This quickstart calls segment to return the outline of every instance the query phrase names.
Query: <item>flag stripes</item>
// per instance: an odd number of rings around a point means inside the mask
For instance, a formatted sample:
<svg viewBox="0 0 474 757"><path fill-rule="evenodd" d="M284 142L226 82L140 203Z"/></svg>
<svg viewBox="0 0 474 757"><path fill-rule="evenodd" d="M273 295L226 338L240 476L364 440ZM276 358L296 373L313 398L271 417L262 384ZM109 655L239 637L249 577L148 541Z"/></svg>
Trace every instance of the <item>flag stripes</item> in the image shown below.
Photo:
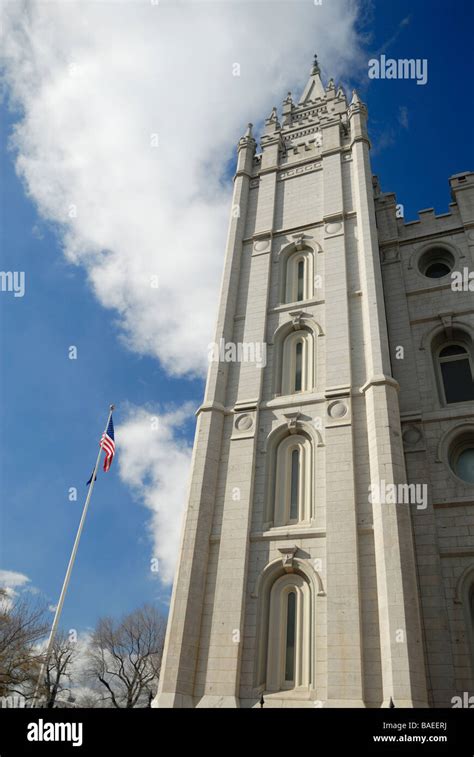
<svg viewBox="0 0 474 757"><path fill-rule="evenodd" d="M105 454L103 469L105 473L109 470L112 463L115 452L114 429L112 416L111 416L106 432L102 436L100 442L100 447L104 450Z"/></svg>

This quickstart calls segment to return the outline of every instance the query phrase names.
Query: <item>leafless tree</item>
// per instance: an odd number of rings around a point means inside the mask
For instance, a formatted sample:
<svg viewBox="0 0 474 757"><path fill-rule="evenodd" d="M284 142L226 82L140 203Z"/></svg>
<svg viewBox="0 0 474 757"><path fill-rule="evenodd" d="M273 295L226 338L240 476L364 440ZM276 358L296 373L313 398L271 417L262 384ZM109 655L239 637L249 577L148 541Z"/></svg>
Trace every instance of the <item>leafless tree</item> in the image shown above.
<svg viewBox="0 0 474 757"><path fill-rule="evenodd" d="M0 589L0 696L7 696L12 693L25 694L25 687L39 671L42 659L38 644L47 632L46 609L44 605L28 596L21 596L11 595L4 589Z"/></svg>
<svg viewBox="0 0 474 757"><path fill-rule="evenodd" d="M103 694L91 689L87 689L80 692L77 696L75 703L75 707L80 708L96 708L111 707L110 698L106 702Z"/></svg>
<svg viewBox="0 0 474 757"><path fill-rule="evenodd" d="M39 695L44 701L44 706L48 708L52 708L65 705L65 700L64 695L70 692L70 686L68 685L73 666L77 656L77 649L76 644L67 637L65 633L58 633L53 644L50 656L46 668L42 690Z"/></svg>
<svg viewBox="0 0 474 757"><path fill-rule="evenodd" d="M105 688L105 698L116 708L148 707L156 690L160 669L166 625L166 621L153 606L145 605L117 621L108 617L100 619L91 640L89 652L89 674Z"/></svg>

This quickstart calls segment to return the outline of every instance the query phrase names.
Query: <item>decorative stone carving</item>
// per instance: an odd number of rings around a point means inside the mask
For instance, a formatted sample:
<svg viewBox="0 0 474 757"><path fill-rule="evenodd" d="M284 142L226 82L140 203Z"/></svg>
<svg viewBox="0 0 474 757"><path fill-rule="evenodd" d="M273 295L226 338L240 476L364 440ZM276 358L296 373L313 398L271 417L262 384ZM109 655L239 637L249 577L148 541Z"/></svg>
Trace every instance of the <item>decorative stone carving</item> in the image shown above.
<svg viewBox="0 0 474 757"><path fill-rule="evenodd" d="M251 438L255 436L257 423L257 416L254 401L248 401L241 404L237 404L234 408L233 427L231 441Z"/></svg>
<svg viewBox="0 0 474 757"><path fill-rule="evenodd" d="M248 414L244 413L236 417L235 423L235 427L240 431L244 431L248 430L252 427L253 423L252 417Z"/></svg>
<svg viewBox="0 0 474 757"><path fill-rule="evenodd" d="M328 415L334 419L338 419L342 418L347 415L348 409L346 404L339 400L332 402L328 407Z"/></svg>
<svg viewBox="0 0 474 757"><path fill-rule="evenodd" d="M299 174L307 173L321 168L322 166L321 162L317 162L313 163L310 163L302 166L298 166L294 168L281 171L278 175L278 180L283 180ZM298 153L298 149L295 145L291 147L296 155Z"/></svg>
<svg viewBox="0 0 474 757"><path fill-rule="evenodd" d="M453 325L453 318L452 314L438 314L441 320L445 330L446 335L448 339L452 339Z"/></svg>
<svg viewBox="0 0 474 757"><path fill-rule="evenodd" d="M282 562L283 566L286 571L291 572L293 568L293 560L294 556L297 551L297 546L286 546L284 547L279 547L278 551L282 554Z"/></svg>
<svg viewBox="0 0 474 757"><path fill-rule="evenodd" d="M302 325L302 320L304 315L303 311L294 311L289 313L292 319L292 324L294 329L297 330L301 329L303 324Z"/></svg>
<svg viewBox="0 0 474 757"><path fill-rule="evenodd" d="M342 223L340 222L334 222L330 223L325 224L325 233L329 235L335 234L341 231L342 229Z"/></svg>
<svg viewBox="0 0 474 757"><path fill-rule="evenodd" d="M298 411L290 413L286 413L284 416L287 420L287 424L289 431L293 434L297 432L297 426L301 413Z"/></svg>
<svg viewBox="0 0 474 757"><path fill-rule="evenodd" d="M397 246L385 248L382 252L382 261L386 263L394 262L398 262L400 259L400 252Z"/></svg>
<svg viewBox="0 0 474 757"><path fill-rule="evenodd" d="M419 442L422 437L421 430L417 427L412 425L407 427L402 434L404 443L409 446L414 446Z"/></svg>
<svg viewBox="0 0 474 757"><path fill-rule="evenodd" d="M304 233L300 233L292 236L292 238L294 241L296 250L301 251L304 247L304 241L305 237Z"/></svg>

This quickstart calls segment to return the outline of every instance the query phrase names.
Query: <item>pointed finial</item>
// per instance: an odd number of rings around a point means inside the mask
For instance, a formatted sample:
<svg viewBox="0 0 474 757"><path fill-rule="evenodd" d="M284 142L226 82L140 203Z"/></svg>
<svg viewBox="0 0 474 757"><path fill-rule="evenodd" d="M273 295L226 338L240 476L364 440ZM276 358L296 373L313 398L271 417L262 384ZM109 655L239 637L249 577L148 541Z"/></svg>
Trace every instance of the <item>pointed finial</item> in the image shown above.
<svg viewBox="0 0 474 757"><path fill-rule="evenodd" d="M263 707L265 703L265 701L263 695L263 691L259 702L261 708L263 708Z"/></svg>
<svg viewBox="0 0 474 757"><path fill-rule="evenodd" d="M334 79L332 78L330 78L327 89L330 90L335 88Z"/></svg>
<svg viewBox="0 0 474 757"><path fill-rule="evenodd" d="M287 96L284 101L285 104L292 104L292 95L290 91L287 94Z"/></svg>
<svg viewBox="0 0 474 757"><path fill-rule="evenodd" d="M394 705L393 699L391 696L390 699L389 708L395 708L395 703Z"/></svg>
<svg viewBox="0 0 474 757"><path fill-rule="evenodd" d="M315 52L314 57L313 64L311 73L314 74L319 73L320 71L317 54Z"/></svg>
<svg viewBox="0 0 474 757"><path fill-rule="evenodd" d="M356 90L354 89L352 93L352 96L351 105L357 105L361 103L360 99Z"/></svg>

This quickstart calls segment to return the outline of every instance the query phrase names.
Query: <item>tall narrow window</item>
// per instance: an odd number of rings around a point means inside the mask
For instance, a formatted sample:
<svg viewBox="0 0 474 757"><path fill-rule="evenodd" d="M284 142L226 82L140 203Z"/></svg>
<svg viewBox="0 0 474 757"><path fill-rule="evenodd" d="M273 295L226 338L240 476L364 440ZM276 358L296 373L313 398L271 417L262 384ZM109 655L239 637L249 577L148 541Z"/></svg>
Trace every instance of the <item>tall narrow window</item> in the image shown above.
<svg viewBox="0 0 474 757"><path fill-rule="evenodd" d="M295 647L296 625L296 596L295 592L289 592L287 599L287 613L286 636L285 663L285 682L293 682L295 678Z"/></svg>
<svg viewBox="0 0 474 757"><path fill-rule="evenodd" d="M470 588L469 601L470 616L473 635L474 635L474 582Z"/></svg>
<svg viewBox="0 0 474 757"><path fill-rule="evenodd" d="M314 258L312 250L308 249L296 250L287 256L283 256L282 261L283 266L280 270L281 290L281 302L291 303L296 302L300 302L311 299L314 295Z"/></svg>
<svg viewBox="0 0 474 757"><path fill-rule="evenodd" d="M306 434L295 433L286 435L274 450L270 452L268 489L266 495L265 520L265 529L284 526L294 526L300 523L309 523L313 516L313 455L312 442Z"/></svg>
<svg viewBox="0 0 474 757"><path fill-rule="evenodd" d="M295 375L295 392L298 392L302 390L302 374L303 352L303 343L299 340L296 345Z"/></svg>
<svg viewBox="0 0 474 757"><path fill-rule="evenodd" d="M296 572L295 573L280 575L268 588L263 584L260 609L258 617L259 633L259 683L264 684L267 691L272 692L281 691L286 692L303 687L309 688L314 679L315 638L312 613L311 588L307 578Z"/></svg>
<svg viewBox="0 0 474 757"><path fill-rule="evenodd" d="M275 377L275 386L276 394L288 395L297 393L310 391L314 390L315 366L314 356L315 352L314 334L304 326L289 333L280 347L281 341L277 347L277 358L275 365L277 373Z"/></svg>
<svg viewBox="0 0 474 757"><path fill-rule="evenodd" d="M470 359L468 352L462 345L456 344L451 344L440 350L439 357L439 362L444 391L445 399L448 404L452 403L474 400L474 384Z"/></svg>
<svg viewBox="0 0 474 757"><path fill-rule="evenodd" d="M299 463L300 453L299 449L293 449L291 457L291 485L290 508L290 521L298 520L299 515L298 511L299 489Z"/></svg>
<svg viewBox="0 0 474 757"><path fill-rule="evenodd" d="M303 259L298 262L297 273L297 301L301 301L304 299L305 267L305 263Z"/></svg>

